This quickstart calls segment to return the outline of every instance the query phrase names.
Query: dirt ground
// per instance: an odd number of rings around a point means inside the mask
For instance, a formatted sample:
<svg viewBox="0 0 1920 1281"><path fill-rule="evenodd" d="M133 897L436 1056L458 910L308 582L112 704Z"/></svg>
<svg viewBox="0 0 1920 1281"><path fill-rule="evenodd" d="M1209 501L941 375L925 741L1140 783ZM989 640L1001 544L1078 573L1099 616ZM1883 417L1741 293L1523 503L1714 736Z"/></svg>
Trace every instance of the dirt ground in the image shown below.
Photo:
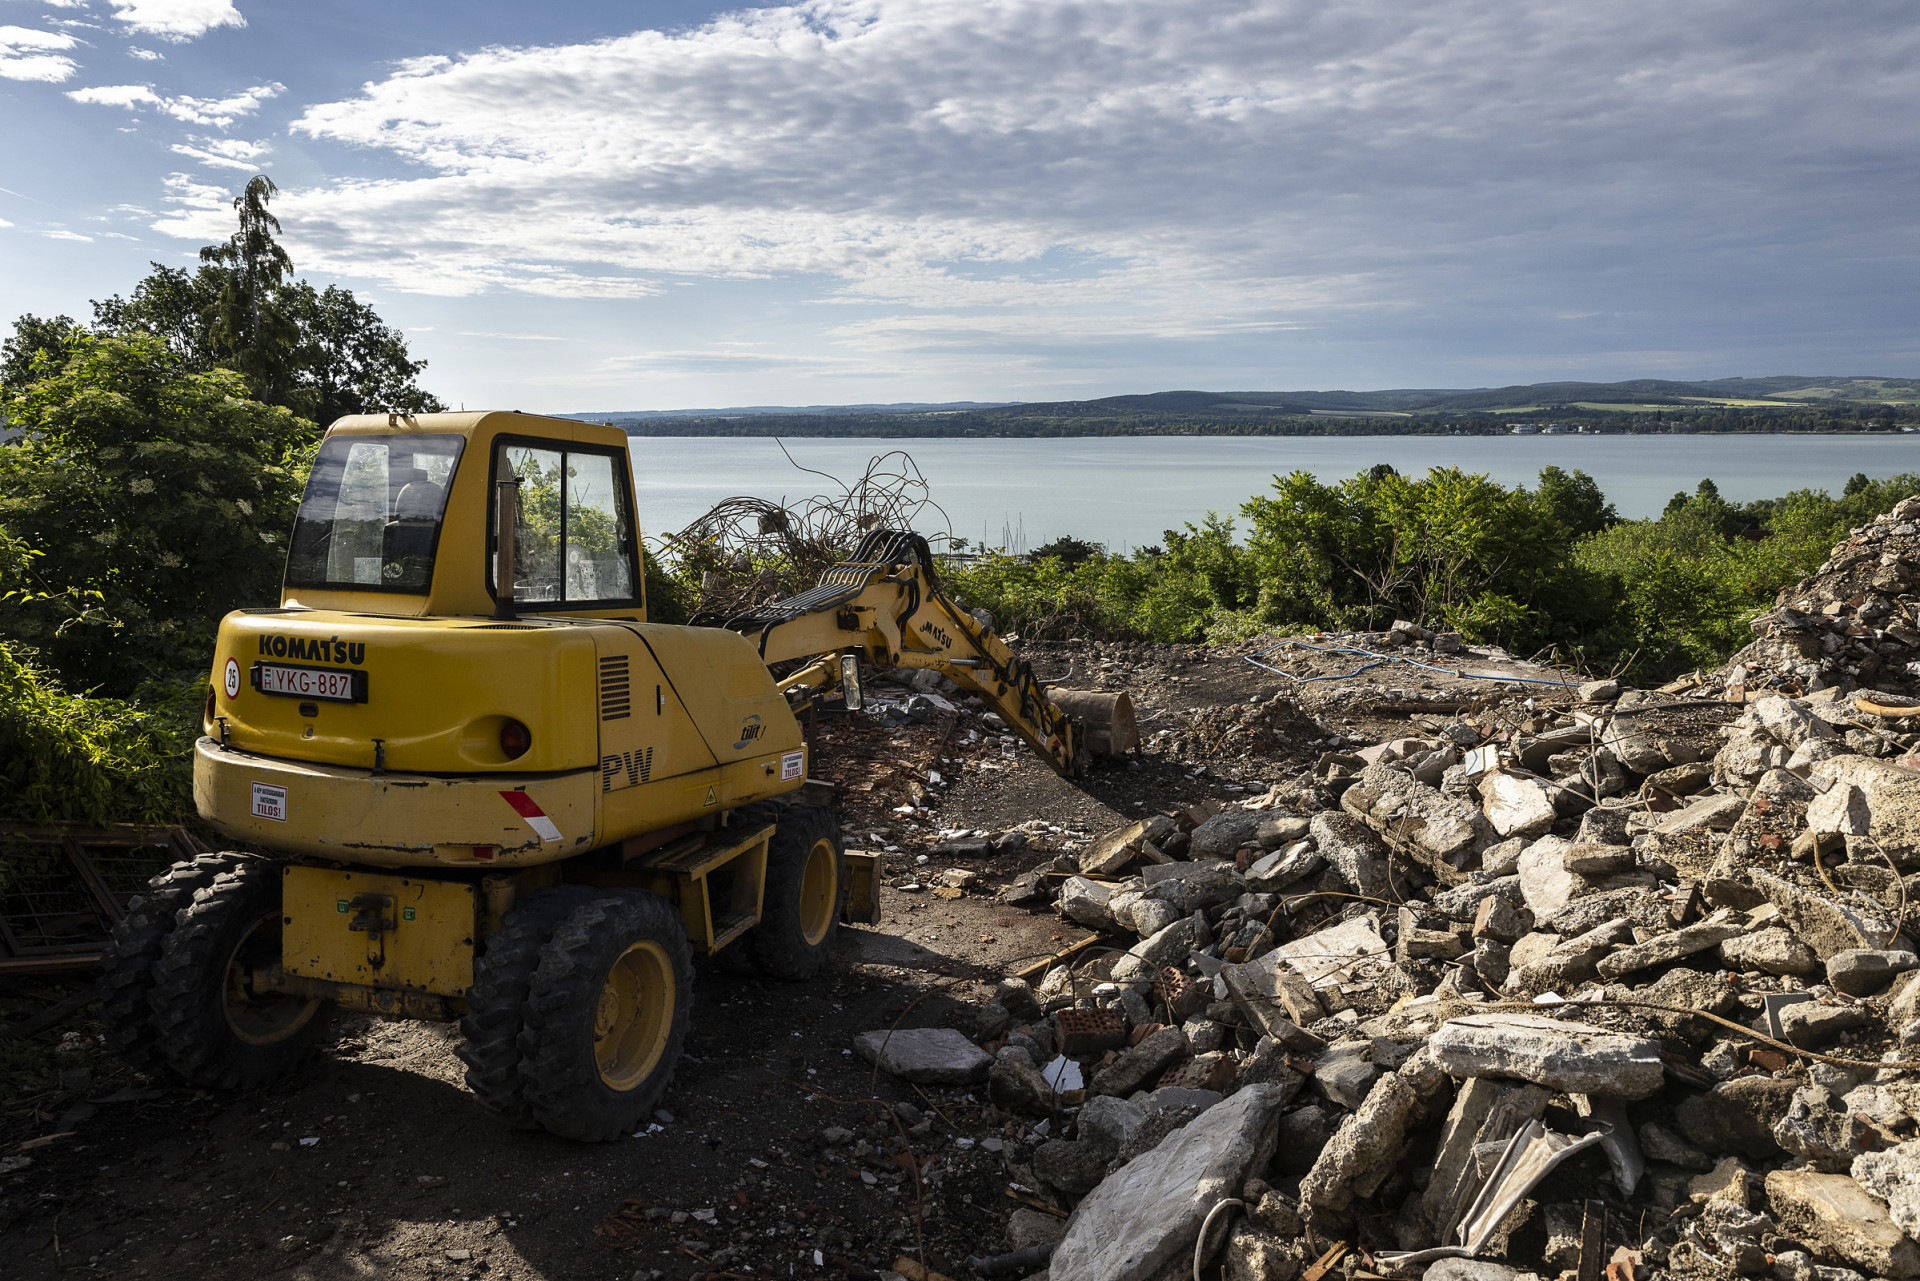
<svg viewBox="0 0 1920 1281"><path fill-rule="evenodd" d="M829 970L810 984L788 985L699 962L687 1055L653 1125L629 1140L589 1146L505 1127L464 1091L452 1026L339 1017L332 1040L293 1077L261 1092L216 1096L141 1078L104 1055L87 1014L66 1023L47 1075L0 1108L0 1276L439 1278L869 1277L904 1253L958 1277L969 1253L998 1253L1016 1199L1006 1166L1026 1155L1032 1124L992 1111L982 1089L916 1088L877 1074L849 1049L856 1033L893 1026L962 1025L999 980L1087 934L1051 913L1007 906L996 889L1109 827L1204 799L1238 800L1306 770L1337 733L1348 744L1410 733L1407 712L1369 709L1533 692L1390 665L1349 680L1304 686L1242 660L1254 647L1062 646L1028 651L1043 680L1132 691L1146 744L1132 761L1102 760L1086 779L1062 780L965 709L890 728L871 715L821 718L816 768L837 784L848 846L885 850L882 925L844 928ZM1363 661L1294 650L1260 659L1306 675ZM961 833L1002 837L998 854L934 849ZM979 882L951 898L935 886L951 868L979 873ZM1028 843L1008 849L1005 834L1018 828ZM896 1120L869 1099L901 1103ZM1477 665L1510 675L1534 669Z"/></svg>

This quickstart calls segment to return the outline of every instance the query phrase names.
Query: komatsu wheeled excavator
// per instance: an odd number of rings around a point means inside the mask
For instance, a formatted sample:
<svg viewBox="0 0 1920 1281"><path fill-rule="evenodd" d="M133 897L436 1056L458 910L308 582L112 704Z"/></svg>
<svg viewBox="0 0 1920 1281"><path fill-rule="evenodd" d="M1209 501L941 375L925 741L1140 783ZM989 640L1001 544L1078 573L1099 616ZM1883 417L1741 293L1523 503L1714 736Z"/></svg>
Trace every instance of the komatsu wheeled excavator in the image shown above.
<svg viewBox="0 0 1920 1281"><path fill-rule="evenodd" d="M847 856L832 806L803 802L810 752L797 712L834 690L857 709L862 668L936 670L981 699L1060 774L1080 772L1091 750L1123 751L1138 740L1125 696L1054 696L992 630L942 592L926 540L906 531L873 531L810 592L732 616L682 626L648 623L627 437L614 428L513 412L348 416L326 432L295 520L279 606L238 611L222 620L193 768L194 803L206 824L245 849L201 856L158 875L118 926L107 958L103 1014L111 1043L134 1065L211 1088L251 1088L292 1070L339 1007L387 1017L459 1021L467 1083L485 1107L512 1123L586 1141L617 1138L648 1117L676 1068L691 1014L692 956L729 952L767 976L798 981L820 970L843 918L878 921L874 858Z"/></svg>

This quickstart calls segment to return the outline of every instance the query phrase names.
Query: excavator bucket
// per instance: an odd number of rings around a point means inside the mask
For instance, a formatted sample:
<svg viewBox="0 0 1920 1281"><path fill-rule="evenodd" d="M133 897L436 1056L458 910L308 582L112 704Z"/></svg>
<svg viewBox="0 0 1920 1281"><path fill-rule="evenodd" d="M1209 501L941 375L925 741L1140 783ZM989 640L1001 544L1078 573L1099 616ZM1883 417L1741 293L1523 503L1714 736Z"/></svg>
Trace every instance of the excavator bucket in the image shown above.
<svg viewBox="0 0 1920 1281"><path fill-rule="evenodd" d="M844 866L848 884L847 893L843 901L841 917L843 923L878 924L881 919L878 891L879 867L880 854L860 851L845 851Z"/></svg>
<svg viewBox="0 0 1920 1281"><path fill-rule="evenodd" d="M1071 690L1055 687L1047 691L1050 701L1078 725L1088 747L1095 755L1120 755L1138 746L1140 739L1130 698L1125 692L1115 693Z"/></svg>

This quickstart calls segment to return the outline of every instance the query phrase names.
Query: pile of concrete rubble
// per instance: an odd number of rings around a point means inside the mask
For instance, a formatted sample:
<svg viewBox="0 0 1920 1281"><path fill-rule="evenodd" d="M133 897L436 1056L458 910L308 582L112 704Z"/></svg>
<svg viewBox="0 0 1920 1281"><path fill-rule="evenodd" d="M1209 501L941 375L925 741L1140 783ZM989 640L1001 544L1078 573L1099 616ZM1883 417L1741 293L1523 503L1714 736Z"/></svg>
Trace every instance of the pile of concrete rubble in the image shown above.
<svg viewBox="0 0 1920 1281"><path fill-rule="evenodd" d="M1781 593L1776 608L1750 624L1758 639L1734 657L1716 683L1748 689L1771 688L1793 693L1815 691L1838 684L1857 685L1910 694L1920 687L1920 625L1913 602L1901 600L1920 583L1920 496L1915 496L1850 533L1815 574Z"/></svg>
<svg viewBox="0 0 1920 1281"><path fill-rule="evenodd" d="M1044 1268L1051 1281L1152 1281L1219 1267L1231 1281L1318 1281L1329 1274L1431 1278L1757 1276L1803 1281L1920 1277L1920 974L1907 903L1920 900L1920 722L1858 687L1869 663L1823 642L1818 673L1790 668L1799 696L1745 689L1711 703L1592 682L1571 702L1427 721L1421 735L1324 752L1310 775L1239 804L1157 815L1101 836L1010 890L1095 931L1102 938L1029 983L1007 980L969 1028L991 1104L1032 1124L1004 1153L1015 1192L1068 1213L1063 1229L1037 1211L1015 1222L1000 1276ZM1886 551L1874 565L1835 562L1820 575L1903 573L1917 497L1854 540ZM882 1067L910 1076L908 1033L871 1033L857 1048Z"/></svg>

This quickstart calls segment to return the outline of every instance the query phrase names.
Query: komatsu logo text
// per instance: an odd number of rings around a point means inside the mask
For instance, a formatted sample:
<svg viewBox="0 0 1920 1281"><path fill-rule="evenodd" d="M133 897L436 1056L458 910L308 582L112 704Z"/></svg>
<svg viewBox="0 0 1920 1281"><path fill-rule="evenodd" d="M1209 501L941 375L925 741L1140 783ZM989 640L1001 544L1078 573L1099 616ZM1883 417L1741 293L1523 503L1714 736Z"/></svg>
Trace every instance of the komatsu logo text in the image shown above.
<svg viewBox="0 0 1920 1281"><path fill-rule="evenodd" d="M348 642L337 637L323 638L290 637L279 635L262 635L259 639L259 654L282 658L295 658L313 661L344 663L358 665L364 663L367 646L364 642Z"/></svg>

